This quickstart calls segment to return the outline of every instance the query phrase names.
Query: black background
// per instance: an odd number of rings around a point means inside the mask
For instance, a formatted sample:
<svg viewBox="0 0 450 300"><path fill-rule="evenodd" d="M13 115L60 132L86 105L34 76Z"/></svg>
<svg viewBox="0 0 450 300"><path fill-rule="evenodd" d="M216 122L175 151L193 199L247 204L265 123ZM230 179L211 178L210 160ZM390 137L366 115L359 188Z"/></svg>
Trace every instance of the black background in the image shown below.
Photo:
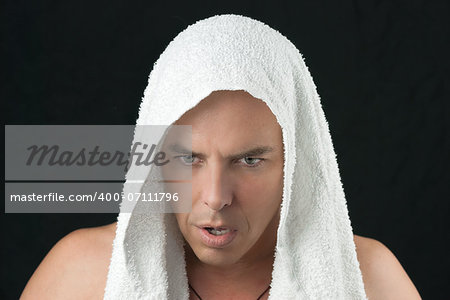
<svg viewBox="0 0 450 300"><path fill-rule="evenodd" d="M334 143L353 227L355 233L380 240L393 251L415 284L424 299L443 299L448 297L449 265L448 229L449 201L448 185L449 149L448 119L449 113L449 1L443 1L265 1L177 2L167 1L158 4L147 1L9 1L1 3L1 92L2 114L6 124L135 124L139 104L153 64L170 41L181 31L194 22L217 14L232 13L245 15L261 21L278 30L295 44L303 55L318 89ZM50 248L63 236L78 228L102 225L115 221L115 214L2 214L3 256L1 299L17 299L27 281Z"/></svg>

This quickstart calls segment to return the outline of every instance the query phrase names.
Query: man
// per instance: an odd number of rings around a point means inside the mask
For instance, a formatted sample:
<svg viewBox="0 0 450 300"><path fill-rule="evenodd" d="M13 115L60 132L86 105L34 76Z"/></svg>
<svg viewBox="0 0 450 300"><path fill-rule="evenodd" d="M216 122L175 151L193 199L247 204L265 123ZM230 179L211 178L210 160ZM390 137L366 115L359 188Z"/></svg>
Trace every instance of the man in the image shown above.
<svg viewBox="0 0 450 300"><path fill-rule="evenodd" d="M269 293L267 289L271 281L277 230L279 219L283 180L283 146L281 129L275 117L265 103L242 91L219 91L211 94L176 122L180 125L192 125L192 149L199 156L180 156L181 163L192 166L193 186L192 212L176 214L178 226L186 241L186 266L188 279L191 286L190 299L207 299L255 299L262 294L261 299L268 299ZM21 299L99 299L103 297L116 227L115 223L105 226L76 230L65 237L55 245L32 276L22 295ZM366 292L369 299L420 299L418 292L394 255L379 241L354 235L354 240ZM218 231L204 227L221 227Z"/></svg>
<svg viewBox="0 0 450 300"><path fill-rule="evenodd" d="M190 212L171 214L139 214L136 207L131 211L120 211L117 224L75 231L56 244L33 275L23 293L23 299L42 298L169 299L364 299L421 299L416 289L393 254L379 242L366 238L353 236L331 139L315 86L299 52L285 37L265 24L247 17L235 15L219 15L198 22L188 27L172 41L153 67L140 109L137 125L175 124L192 126L192 149L178 149L171 159L192 170L192 208Z"/></svg>

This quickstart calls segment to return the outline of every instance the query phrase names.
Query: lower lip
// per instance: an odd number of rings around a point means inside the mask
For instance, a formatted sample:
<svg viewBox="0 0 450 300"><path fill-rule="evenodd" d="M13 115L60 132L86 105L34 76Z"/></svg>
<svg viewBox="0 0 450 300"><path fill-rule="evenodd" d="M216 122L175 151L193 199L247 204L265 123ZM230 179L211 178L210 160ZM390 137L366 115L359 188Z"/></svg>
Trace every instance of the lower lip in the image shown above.
<svg viewBox="0 0 450 300"><path fill-rule="evenodd" d="M203 228L199 228L200 232L201 240L202 238L203 243L210 247L215 248L221 248L225 247L231 243L234 239L236 237L237 231L233 230L223 235L217 236L214 235L208 232L209 231Z"/></svg>

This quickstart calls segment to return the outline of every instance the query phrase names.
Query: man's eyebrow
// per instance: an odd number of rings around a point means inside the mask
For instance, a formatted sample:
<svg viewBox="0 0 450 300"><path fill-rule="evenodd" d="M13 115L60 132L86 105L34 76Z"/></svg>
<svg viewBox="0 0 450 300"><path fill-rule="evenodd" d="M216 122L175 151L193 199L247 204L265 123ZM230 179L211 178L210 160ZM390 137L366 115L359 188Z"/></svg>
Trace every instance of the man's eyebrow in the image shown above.
<svg viewBox="0 0 450 300"><path fill-rule="evenodd" d="M230 155L225 158L230 159L236 159L246 157L253 157L263 155L274 151L275 149L273 147L269 146L256 146L256 147L246 150L244 150L238 153ZM203 158L207 157L208 156L203 153L192 151L179 144L172 144L168 146L169 147L167 148L176 153L185 154L189 154L196 157Z"/></svg>
<svg viewBox="0 0 450 300"><path fill-rule="evenodd" d="M239 159L245 157L255 157L263 155L274 151L274 148L270 146L259 146L246 150L240 152L229 156L226 158L234 160L235 159Z"/></svg>

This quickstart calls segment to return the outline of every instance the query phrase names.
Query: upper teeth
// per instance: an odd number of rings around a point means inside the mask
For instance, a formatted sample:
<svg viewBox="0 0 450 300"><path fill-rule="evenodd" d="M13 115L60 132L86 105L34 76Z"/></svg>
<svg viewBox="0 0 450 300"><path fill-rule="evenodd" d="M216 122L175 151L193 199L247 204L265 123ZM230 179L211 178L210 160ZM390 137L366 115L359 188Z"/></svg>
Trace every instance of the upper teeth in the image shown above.
<svg viewBox="0 0 450 300"><path fill-rule="evenodd" d="M207 229L211 234L216 235L223 235L229 232L230 230L231 229L226 229L218 230L211 228L207 228Z"/></svg>

